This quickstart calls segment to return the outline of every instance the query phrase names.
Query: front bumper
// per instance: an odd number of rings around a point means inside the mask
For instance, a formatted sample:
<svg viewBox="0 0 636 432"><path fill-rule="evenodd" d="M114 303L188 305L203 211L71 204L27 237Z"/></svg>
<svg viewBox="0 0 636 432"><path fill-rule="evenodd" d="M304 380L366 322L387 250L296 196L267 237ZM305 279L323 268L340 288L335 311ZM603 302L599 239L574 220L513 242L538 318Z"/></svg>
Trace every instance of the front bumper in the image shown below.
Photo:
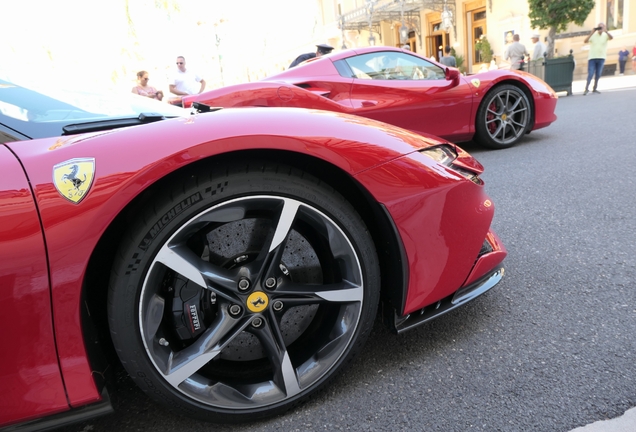
<svg viewBox="0 0 636 432"><path fill-rule="evenodd" d="M462 287L453 294L442 299L436 303L432 304L412 313L402 317L398 316L393 309L390 325L398 334L411 329L440 316L467 303L488 291L500 282L504 274L504 268L500 265L472 284Z"/></svg>

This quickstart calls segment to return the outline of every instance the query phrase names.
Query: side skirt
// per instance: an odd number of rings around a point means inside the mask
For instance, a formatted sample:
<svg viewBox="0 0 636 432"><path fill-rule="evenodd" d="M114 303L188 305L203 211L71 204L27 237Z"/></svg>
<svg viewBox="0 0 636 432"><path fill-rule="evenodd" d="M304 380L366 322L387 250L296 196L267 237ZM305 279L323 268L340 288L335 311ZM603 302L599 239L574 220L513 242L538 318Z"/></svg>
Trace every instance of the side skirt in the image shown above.
<svg viewBox="0 0 636 432"><path fill-rule="evenodd" d="M54 415L13 425L2 429L2 432L26 432L45 431L55 429L75 423L84 421L96 417L108 414L114 412L108 393L105 386L101 395L102 401Z"/></svg>

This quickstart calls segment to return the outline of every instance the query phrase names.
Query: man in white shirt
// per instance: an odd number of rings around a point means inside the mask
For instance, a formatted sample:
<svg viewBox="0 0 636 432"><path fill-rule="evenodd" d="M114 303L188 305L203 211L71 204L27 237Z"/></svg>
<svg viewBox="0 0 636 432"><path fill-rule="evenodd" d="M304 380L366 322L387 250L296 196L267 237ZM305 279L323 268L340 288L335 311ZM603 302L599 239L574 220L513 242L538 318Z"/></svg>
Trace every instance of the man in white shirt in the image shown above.
<svg viewBox="0 0 636 432"><path fill-rule="evenodd" d="M178 68L169 86L170 92L178 96L184 96L203 92L206 86L206 81L194 72L187 70L185 66L186 64L184 56L178 56L176 63Z"/></svg>
<svg viewBox="0 0 636 432"><path fill-rule="evenodd" d="M535 33L536 34L533 34L531 38L534 45L533 53L531 59L532 60L538 60L544 58L544 54L546 50L546 46L540 41L540 35Z"/></svg>

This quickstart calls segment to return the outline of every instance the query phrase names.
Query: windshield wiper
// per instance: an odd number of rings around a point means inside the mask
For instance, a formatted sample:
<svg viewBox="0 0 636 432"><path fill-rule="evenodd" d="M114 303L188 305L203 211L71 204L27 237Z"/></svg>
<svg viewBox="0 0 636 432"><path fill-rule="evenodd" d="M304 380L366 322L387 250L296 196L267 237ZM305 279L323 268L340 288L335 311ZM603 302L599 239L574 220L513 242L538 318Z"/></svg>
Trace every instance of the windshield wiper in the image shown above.
<svg viewBox="0 0 636 432"><path fill-rule="evenodd" d="M156 113L141 113L138 117L109 119L89 122L85 122L67 125L63 127L63 135L69 135L83 133L100 131L113 129L150 123L167 119L164 115Z"/></svg>

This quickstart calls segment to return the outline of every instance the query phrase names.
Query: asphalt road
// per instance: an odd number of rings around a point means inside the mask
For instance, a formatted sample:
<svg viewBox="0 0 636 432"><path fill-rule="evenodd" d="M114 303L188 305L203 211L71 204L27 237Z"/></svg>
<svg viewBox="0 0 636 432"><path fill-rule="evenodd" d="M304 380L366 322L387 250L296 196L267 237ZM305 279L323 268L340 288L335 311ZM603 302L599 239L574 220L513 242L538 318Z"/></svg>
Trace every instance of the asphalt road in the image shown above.
<svg viewBox="0 0 636 432"><path fill-rule="evenodd" d="M467 306L415 330L396 337L377 324L362 356L329 388L299 408L283 416L259 423L234 426L208 425L176 417L148 400L123 373L119 373L112 399L117 413L61 430L66 431L310 431L350 430L355 431L566 431L600 420L617 417L636 404L636 191L636 124L633 120L636 88L594 95L562 97L557 104L558 121L549 127L529 134L521 144L508 150L486 151L469 142L462 145L485 165L486 189L496 205L494 227L508 249L505 278L497 287Z"/></svg>

